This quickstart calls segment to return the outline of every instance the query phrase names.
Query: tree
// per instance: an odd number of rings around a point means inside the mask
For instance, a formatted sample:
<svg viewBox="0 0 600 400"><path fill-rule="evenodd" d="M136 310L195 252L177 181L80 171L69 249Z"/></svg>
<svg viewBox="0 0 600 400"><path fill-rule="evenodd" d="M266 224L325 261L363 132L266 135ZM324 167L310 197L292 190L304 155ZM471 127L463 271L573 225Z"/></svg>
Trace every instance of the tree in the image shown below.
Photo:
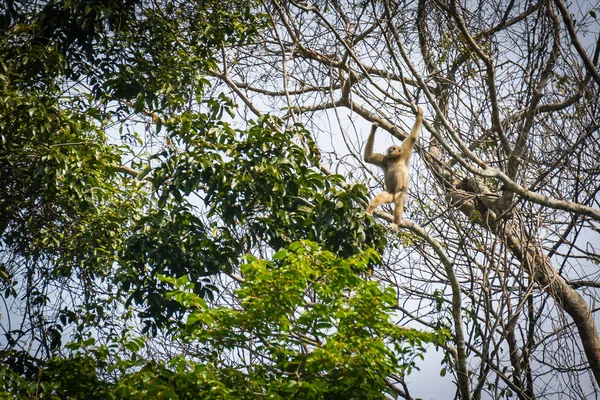
<svg viewBox="0 0 600 400"><path fill-rule="evenodd" d="M400 238L412 237L411 247L388 246L389 261L377 277L409 290L398 290L398 305L420 325L433 327L442 322L438 309L452 309L464 317L466 333L460 336L460 324L453 323L457 352L447 346L448 359L457 369L461 397L502 396L510 392L522 398L546 397L555 390L573 397L591 396L600 381L600 348L594 303L597 298L597 252L592 245L600 218L595 154L598 150L598 37L597 6L592 3L571 8L560 0L533 2L393 2L385 0L380 2L264 2L264 12L270 15L270 25L256 44L230 47L214 74L255 114L275 113L290 123L303 122L318 137L329 137L334 130L340 143L333 152L322 151L324 169L346 171L347 176L371 178L359 155L368 128L361 121L374 122L400 140L417 104L427 109L426 127L413 168L408 222ZM437 267L450 261L460 284L461 305L457 301L457 281ZM390 216L384 212L378 217L389 221ZM593 375L591 383L582 376Z"/></svg>
<svg viewBox="0 0 600 400"><path fill-rule="evenodd" d="M2 187L0 198L0 277L6 309L2 312L3 350L0 356L6 366L31 379L47 359L61 352L66 339L83 339L100 329L103 342L116 338L123 327L119 314L129 313L124 304L128 297L144 304L157 295L128 289L133 283L122 278L119 267L135 257L129 252L132 232L160 226L159 218L149 219L156 204L148 177L150 157L155 151L153 143L161 135L153 129L169 114L170 122L204 118L204 114L188 112L187 101L201 98L207 83L200 73L215 61L213 55L220 44L241 42L251 32L254 18L246 8L230 3L219 8L208 2L195 6L174 2L158 3L110 0L97 2L79 1L7 2L2 6L0 81L0 183ZM168 211L177 207L185 222L187 201L164 208ZM179 37L181 24L185 25L187 36ZM176 228L185 229L188 224L178 224Z"/></svg>

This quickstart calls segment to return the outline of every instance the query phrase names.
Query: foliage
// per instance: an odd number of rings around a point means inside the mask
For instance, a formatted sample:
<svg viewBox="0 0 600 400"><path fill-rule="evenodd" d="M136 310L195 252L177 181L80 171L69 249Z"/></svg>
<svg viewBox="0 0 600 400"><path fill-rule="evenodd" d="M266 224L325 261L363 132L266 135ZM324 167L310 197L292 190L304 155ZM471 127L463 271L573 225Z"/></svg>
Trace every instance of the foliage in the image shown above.
<svg viewBox="0 0 600 400"><path fill-rule="evenodd" d="M4 369L5 384L0 389L25 398L35 392L38 399L71 398L138 399L156 398L169 399L215 398L250 399L260 394L271 398L352 399L382 398L387 386L385 379L389 374L408 374L414 366L415 357L421 357L426 343L443 344L447 338L446 332L422 332L397 326L392 320L390 311L395 303L395 290L360 277L381 261L378 253L368 249L349 258L341 258L309 241L293 242L288 248L275 253L271 261L248 256L241 269L244 279L235 293L240 307L211 306L195 292L187 277L177 278L161 277L162 281L176 287L168 295L187 309L185 327L178 335L188 356L177 356L166 362L142 358L144 343L138 339L121 341L119 345L95 347L92 341L70 346L76 352L70 357L52 359L39 370L35 385L28 384L16 374ZM124 349L133 355L123 359Z"/></svg>
<svg viewBox="0 0 600 400"><path fill-rule="evenodd" d="M212 307L190 291L191 285L183 279L164 278L181 287L170 295L191 310L186 322L186 329L182 336L185 341L199 342L195 356L209 365L218 365L229 381L225 386L233 398L253 398L258 392L277 398L381 398L386 386L385 377L393 373L402 374L409 373L414 366L414 358L423 352L423 344L443 340L443 336L399 327L391 320L389 311L395 303L395 292L391 287L384 288L375 282L360 277L380 261L378 253L368 249L345 260L321 249L312 241L293 242L288 249L274 253L272 262L249 256L241 269L244 279L236 293L240 308ZM262 360L259 364L251 365L254 358Z"/></svg>
<svg viewBox="0 0 600 400"><path fill-rule="evenodd" d="M123 172L125 160L138 158L136 146L142 144L136 131L137 118L150 117L157 124L155 109L176 119L186 103L200 97L208 82L203 76L215 65L214 54L222 44L241 44L260 27L260 17L250 13L249 4L205 2L195 6L185 2L103 1L93 2L52 0L40 4L10 3L2 20L0 46L3 57L0 68L0 184L3 189L0 198L1 274L5 296L16 296L19 290L25 290L25 299L44 315L43 308L52 305L51 287L56 284L64 288L65 281L81 287L86 308L99 311L106 308L107 297L100 298L95 282L111 282L118 253L123 251L132 229L142 229L144 212L153 213L153 203L146 184ZM72 311L80 306L79 301L64 308L58 302L60 321L75 322L78 318ZM60 331L52 317L44 323L56 333L49 350L53 350L60 342ZM25 330L7 333L9 344L28 334ZM174 205L179 210L186 205Z"/></svg>

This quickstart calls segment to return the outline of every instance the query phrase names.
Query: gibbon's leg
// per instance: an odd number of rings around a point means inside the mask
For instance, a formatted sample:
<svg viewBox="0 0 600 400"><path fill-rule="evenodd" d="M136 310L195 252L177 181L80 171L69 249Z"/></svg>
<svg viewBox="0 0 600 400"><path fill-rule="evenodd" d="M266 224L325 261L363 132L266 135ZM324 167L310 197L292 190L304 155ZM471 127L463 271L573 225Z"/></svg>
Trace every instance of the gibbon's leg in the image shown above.
<svg viewBox="0 0 600 400"><path fill-rule="evenodd" d="M394 199L393 201L395 205L394 214L394 223L398 224L399 222L403 220L403 210L404 206L407 196L405 189L394 195Z"/></svg>
<svg viewBox="0 0 600 400"><path fill-rule="evenodd" d="M398 231L398 226L403 219L403 210L407 195L407 191L403 190L401 192L397 193L393 196L393 201L395 205L394 212L394 222L389 227L394 231Z"/></svg>
<svg viewBox="0 0 600 400"><path fill-rule="evenodd" d="M393 202L394 198L394 196L388 192L384 191L375 197L373 199L369 205L365 212L368 214L372 214L373 211L380 205L384 203L389 203Z"/></svg>

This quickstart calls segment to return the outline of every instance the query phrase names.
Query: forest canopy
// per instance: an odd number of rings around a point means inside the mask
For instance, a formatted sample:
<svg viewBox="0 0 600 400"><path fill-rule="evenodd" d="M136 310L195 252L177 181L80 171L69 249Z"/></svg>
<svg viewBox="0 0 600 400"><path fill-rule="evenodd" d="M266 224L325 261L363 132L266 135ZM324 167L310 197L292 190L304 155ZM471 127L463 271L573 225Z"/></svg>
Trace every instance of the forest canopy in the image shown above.
<svg viewBox="0 0 600 400"><path fill-rule="evenodd" d="M286 1L6 0L0 11L0 398L37 399L356 398L598 398L600 379L599 297L600 151L600 8L595 2L418 0L414 1ZM383 176L362 158L371 124L377 124L376 152L403 141L415 120L418 107L424 110L424 123L410 163L408 197L399 231L389 230L393 208L383 205L371 216L363 212L372 197L383 190ZM419 369L424 368L434 385L418 384Z"/></svg>

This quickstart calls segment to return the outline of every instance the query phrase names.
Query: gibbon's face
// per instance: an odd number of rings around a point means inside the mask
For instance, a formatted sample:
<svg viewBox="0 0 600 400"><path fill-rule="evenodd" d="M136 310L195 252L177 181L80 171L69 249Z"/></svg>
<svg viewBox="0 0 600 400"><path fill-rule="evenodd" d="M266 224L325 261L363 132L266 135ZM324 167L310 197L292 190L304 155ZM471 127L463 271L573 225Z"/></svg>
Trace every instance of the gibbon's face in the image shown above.
<svg viewBox="0 0 600 400"><path fill-rule="evenodd" d="M391 159L401 158L403 152L402 151L401 147L397 146L392 146L388 148L386 152L386 158Z"/></svg>

